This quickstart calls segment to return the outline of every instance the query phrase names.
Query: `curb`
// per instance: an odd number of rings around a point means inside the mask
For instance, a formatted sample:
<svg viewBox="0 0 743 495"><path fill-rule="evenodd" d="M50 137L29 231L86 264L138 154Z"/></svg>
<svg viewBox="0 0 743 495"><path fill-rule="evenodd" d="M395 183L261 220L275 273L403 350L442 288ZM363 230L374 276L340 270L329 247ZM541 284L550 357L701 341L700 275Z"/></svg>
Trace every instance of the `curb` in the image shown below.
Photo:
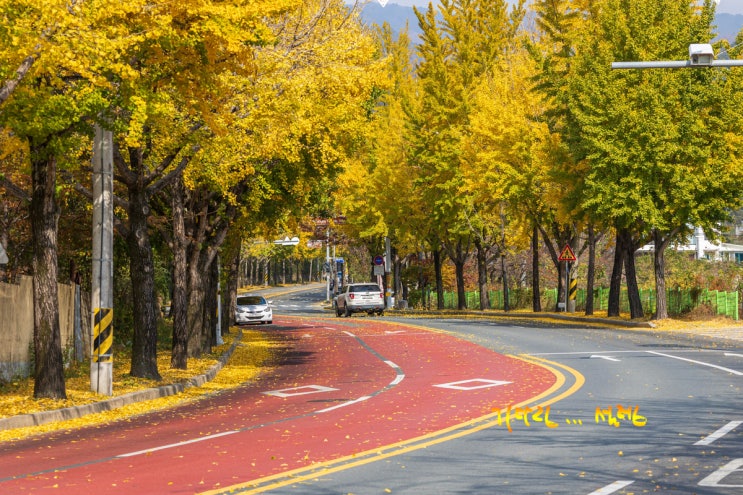
<svg viewBox="0 0 743 495"><path fill-rule="evenodd" d="M547 313L543 312L539 313L515 313L509 312L495 313L484 311L469 311L465 310L461 311L448 311L396 310L385 310L386 314L397 316L422 316L443 317L472 316L484 319L510 318L515 319L522 318L529 319L558 320L585 325L590 325L596 323L607 325L613 325L634 328L646 328L651 329L656 328L655 323L648 321L631 321L607 318L593 318L567 315L559 313Z"/></svg>
<svg viewBox="0 0 743 495"><path fill-rule="evenodd" d="M98 402L55 410L19 415L0 419L0 431L37 426L53 422L75 419L91 414L105 412L138 402L176 395L191 387L198 387L212 380L227 362L242 339L242 331L240 331L229 349L220 356L217 363L202 374L191 378L185 382L160 386L133 392Z"/></svg>

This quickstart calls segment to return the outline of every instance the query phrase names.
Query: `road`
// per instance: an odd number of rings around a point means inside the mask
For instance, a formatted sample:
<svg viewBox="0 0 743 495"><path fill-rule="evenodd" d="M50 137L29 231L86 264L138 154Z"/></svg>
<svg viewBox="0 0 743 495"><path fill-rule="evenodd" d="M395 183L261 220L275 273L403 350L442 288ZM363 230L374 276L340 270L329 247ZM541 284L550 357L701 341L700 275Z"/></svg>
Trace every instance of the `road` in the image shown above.
<svg viewBox="0 0 743 495"><path fill-rule="evenodd" d="M276 324L270 327L272 339L282 350L276 371L238 389L187 406L108 425L47 435L0 445L0 493L167 493L233 493L370 494L385 493L550 494L672 493L743 494L743 431L740 387L743 376L743 345L632 331L552 327L470 319L422 320L365 317L335 318L323 307L324 291L272 295Z"/></svg>
<svg viewBox="0 0 743 495"><path fill-rule="evenodd" d="M546 359L577 371L586 380L577 391L552 405L552 417L560 426L547 428L541 423L513 422L512 433L498 426L381 462L335 473L298 487L274 490L269 493L325 494L330 493L398 493L613 494L661 493L686 494L743 494L743 342L696 338L675 334L660 334L648 331L546 327L542 325L463 319L436 320L426 319L419 322L502 353ZM618 404L627 410L624 420L613 421L608 408L616 419Z"/></svg>

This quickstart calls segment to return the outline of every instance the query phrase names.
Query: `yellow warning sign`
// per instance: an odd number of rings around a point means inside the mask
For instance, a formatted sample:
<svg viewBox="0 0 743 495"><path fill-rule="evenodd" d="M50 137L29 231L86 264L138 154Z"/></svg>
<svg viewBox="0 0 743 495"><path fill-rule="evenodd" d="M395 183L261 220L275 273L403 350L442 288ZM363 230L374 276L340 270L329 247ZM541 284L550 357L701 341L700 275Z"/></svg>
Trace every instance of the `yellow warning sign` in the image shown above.
<svg viewBox="0 0 743 495"><path fill-rule="evenodd" d="M560 261L565 262L573 262L577 260L577 259L570 245L565 245L558 259Z"/></svg>

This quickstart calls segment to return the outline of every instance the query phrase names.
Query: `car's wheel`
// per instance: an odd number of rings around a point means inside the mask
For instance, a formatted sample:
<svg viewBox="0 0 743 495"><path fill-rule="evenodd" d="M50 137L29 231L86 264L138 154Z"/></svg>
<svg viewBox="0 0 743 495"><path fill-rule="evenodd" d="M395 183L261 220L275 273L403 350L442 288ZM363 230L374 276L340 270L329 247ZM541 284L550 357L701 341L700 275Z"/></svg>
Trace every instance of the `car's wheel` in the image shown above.
<svg viewBox="0 0 743 495"><path fill-rule="evenodd" d="M351 317L351 312L348 306L346 305L344 308L344 315L347 317Z"/></svg>
<svg viewBox="0 0 743 495"><path fill-rule="evenodd" d="M265 323L269 324L272 324L272 320L270 320Z"/></svg>

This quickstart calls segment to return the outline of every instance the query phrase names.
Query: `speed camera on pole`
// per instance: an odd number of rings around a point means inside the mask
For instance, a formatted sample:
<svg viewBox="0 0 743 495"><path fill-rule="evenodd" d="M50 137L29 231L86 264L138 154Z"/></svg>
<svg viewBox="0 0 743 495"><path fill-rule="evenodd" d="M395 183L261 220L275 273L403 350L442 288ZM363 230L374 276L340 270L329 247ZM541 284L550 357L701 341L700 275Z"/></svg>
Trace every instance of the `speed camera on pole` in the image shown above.
<svg viewBox="0 0 743 495"><path fill-rule="evenodd" d="M678 68L719 67L739 67L743 66L743 60L715 60L715 56L713 48L711 44L689 44L689 59L684 61L646 61L614 62L610 65L612 69L637 69L660 68Z"/></svg>

